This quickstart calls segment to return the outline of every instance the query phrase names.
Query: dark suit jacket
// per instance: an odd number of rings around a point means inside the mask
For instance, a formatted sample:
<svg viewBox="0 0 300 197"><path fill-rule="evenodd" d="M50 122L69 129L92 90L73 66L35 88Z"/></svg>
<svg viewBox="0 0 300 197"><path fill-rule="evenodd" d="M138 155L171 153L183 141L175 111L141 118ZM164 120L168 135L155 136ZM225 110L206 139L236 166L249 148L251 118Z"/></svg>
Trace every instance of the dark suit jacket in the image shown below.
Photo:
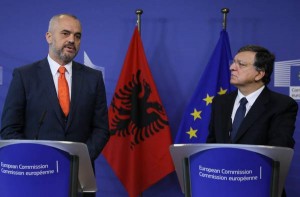
<svg viewBox="0 0 300 197"><path fill-rule="evenodd" d="M212 104L211 118L209 128L209 134L207 138L207 143L229 143L242 144L265 145L277 146L294 148L294 142L293 135L295 128L295 124L298 108L298 104L293 99L288 96L274 92L265 87L245 117L234 140L231 142L229 137L231 130L231 115L235 99L237 95L237 91L233 92L229 94L215 97Z"/></svg>
<svg viewBox="0 0 300 197"><path fill-rule="evenodd" d="M97 158L109 138L106 94L103 79L101 72L90 68L78 63L73 62L72 67L72 91L69 118L65 118L60 107L53 79L47 59L42 60L26 66L15 69L13 73L13 77L6 99L2 116L2 122L1 135L2 139L30 139L51 140L81 142L86 143L92 160Z"/></svg>

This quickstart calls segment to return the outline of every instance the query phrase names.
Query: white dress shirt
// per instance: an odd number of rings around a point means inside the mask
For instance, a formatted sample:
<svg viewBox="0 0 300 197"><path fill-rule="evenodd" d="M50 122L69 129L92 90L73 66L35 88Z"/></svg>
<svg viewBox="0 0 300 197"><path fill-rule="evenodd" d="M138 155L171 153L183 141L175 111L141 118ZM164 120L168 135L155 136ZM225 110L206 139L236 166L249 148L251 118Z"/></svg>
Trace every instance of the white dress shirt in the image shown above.
<svg viewBox="0 0 300 197"><path fill-rule="evenodd" d="M58 94L58 80L59 74L58 70L61 65L60 65L56 62L48 55L48 57L47 57L50 67L53 78L53 79L55 86L57 94ZM71 100L71 96L72 82L72 60L71 62L63 66L66 68L65 77L67 81L69 89L70 100Z"/></svg>
<svg viewBox="0 0 300 197"><path fill-rule="evenodd" d="M232 124L235 116L235 114L240 104L240 100L244 97L246 97L247 101L248 101L246 105L246 111L245 116L246 116L248 112L254 103L255 101L261 93L265 87L266 86L262 86L262 87L247 96L244 96L238 89L238 94L235 101L231 117L232 121Z"/></svg>

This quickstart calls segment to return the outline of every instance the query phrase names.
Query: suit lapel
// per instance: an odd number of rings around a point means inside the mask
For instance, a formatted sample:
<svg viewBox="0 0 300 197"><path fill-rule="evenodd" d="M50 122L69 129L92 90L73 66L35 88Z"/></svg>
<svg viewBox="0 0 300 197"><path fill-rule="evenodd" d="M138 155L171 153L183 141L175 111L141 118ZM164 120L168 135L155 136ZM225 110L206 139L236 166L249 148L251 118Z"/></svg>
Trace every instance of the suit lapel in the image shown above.
<svg viewBox="0 0 300 197"><path fill-rule="evenodd" d="M265 87L265 88L262 92L258 97L242 122L236 137L234 141L236 141L241 137L242 137L245 132L251 127L260 116L260 115L264 113L266 109L266 104L269 100L269 91L267 87Z"/></svg>
<svg viewBox="0 0 300 197"><path fill-rule="evenodd" d="M79 100L79 96L81 91L83 81L82 80L82 65L79 64L75 62L73 62L72 67L72 85L71 98L71 102L70 111L66 128L66 130L68 129L74 117L76 109L77 104L80 99Z"/></svg>
<svg viewBox="0 0 300 197"><path fill-rule="evenodd" d="M228 128L224 134L223 138L225 139L225 142L230 142L230 137L229 132L231 132L232 128L232 121L231 117L232 111L234 105L235 99L237 95L237 91L230 93L229 95L224 102L223 107L224 105L224 112L222 118L223 116L223 121L226 125L226 128Z"/></svg>
<svg viewBox="0 0 300 197"><path fill-rule="evenodd" d="M38 72L38 76L40 83L44 88L47 94L47 97L53 108L56 114L58 119L63 126L63 120L61 117L61 111L57 96L57 95L50 68L49 64L47 59L45 59L41 61L38 66L39 67Z"/></svg>
<svg viewBox="0 0 300 197"><path fill-rule="evenodd" d="M237 95L237 91L233 92L232 94L230 94L228 98L225 102L227 104L223 104L226 106L224 106L226 110L226 117L227 119L231 119L232 110L234 105L235 100Z"/></svg>

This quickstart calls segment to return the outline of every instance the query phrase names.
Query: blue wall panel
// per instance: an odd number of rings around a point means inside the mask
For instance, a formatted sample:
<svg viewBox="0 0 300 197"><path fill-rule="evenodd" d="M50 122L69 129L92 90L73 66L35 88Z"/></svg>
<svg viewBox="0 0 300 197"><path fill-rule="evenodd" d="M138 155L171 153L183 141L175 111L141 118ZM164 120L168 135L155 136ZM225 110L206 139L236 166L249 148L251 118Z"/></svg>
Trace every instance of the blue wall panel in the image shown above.
<svg viewBox="0 0 300 197"><path fill-rule="evenodd" d="M300 14L300 2L296 0L262 0L258 1L246 0L242 1L230 0L225 1L215 0L146 0L142 1L134 0L129 1L119 0L92 0L86 1L80 0L66 1L52 0L48 1L32 0L1 0L0 5L0 68L0 115L2 111L3 104L11 78L11 73L14 68L46 57L48 49L45 35L50 17L59 13L73 13L82 20L83 32L81 50L75 60L84 63L84 51L95 66L105 68L105 80L107 91L107 98L110 103L134 28L136 20L135 10L139 8L144 10L142 17L142 39L149 64L160 95L166 109L170 122L173 138L175 137L182 115L218 39L222 24L221 8L225 7L229 8L227 29L233 54L244 44L257 44L265 46L275 53L278 61L284 61L300 59L300 28L299 24ZM126 197L127 193L101 155L96 163L98 190L98 196L115 197ZM300 196L298 185L300 178L300 136L299 132L300 124L298 115L295 137L296 141L295 154L289 175L286 184L287 196ZM175 174L174 172L144 192L143 197L162 196L183 197ZM276 88L271 81L270 87L277 90L288 94L288 88Z"/></svg>

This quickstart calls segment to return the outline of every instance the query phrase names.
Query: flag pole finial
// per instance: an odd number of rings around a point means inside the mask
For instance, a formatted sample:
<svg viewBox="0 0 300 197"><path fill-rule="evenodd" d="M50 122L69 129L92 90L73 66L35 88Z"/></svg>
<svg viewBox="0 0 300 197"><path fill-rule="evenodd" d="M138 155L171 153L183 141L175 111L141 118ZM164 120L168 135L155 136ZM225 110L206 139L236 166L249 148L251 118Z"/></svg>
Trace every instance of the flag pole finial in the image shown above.
<svg viewBox="0 0 300 197"><path fill-rule="evenodd" d="M141 16L143 12L143 10L141 9L137 9L136 11L137 19L137 24L139 33L141 36Z"/></svg>
<svg viewBox="0 0 300 197"><path fill-rule="evenodd" d="M223 14L223 23L222 21L223 30L226 30L227 24L227 14L229 13L229 9L227 8L222 8L221 11Z"/></svg>

